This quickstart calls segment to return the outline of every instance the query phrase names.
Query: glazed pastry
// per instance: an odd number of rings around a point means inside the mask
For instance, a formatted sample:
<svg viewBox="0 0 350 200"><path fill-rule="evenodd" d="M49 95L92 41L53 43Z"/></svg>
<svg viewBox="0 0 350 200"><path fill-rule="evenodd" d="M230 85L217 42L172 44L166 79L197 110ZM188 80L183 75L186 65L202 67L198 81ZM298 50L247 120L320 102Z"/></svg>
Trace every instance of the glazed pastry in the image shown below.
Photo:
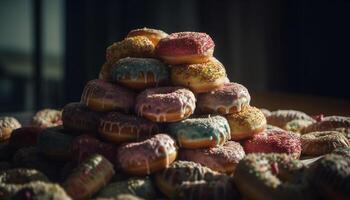
<svg viewBox="0 0 350 200"><path fill-rule="evenodd" d="M263 113L265 117L267 117L271 115L271 111L267 109L263 108L260 108L261 112Z"/></svg>
<svg viewBox="0 0 350 200"><path fill-rule="evenodd" d="M62 163L57 161L49 160L42 156L39 152L37 148L38 147L25 147L20 149L14 154L12 162L13 163L13 167L20 168L34 169L39 171L43 173L51 180L58 180L59 178L58 176L57 178L58 172L62 166Z"/></svg>
<svg viewBox="0 0 350 200"><path fill-rule="evenodd" d="M265 130L264 132L255 135L251 138L245 141L244 141L243 145L244 149L247 154L252 153L285 153L295 158L299 158L302 150L301 142L299 137L292 133L282 130Z"/></svg>
<svg viewBox="0 0 350 200"><path fill-rule="evenodd" d="M256 134L257 134L263 131L266 127L266 119L262 112L257 108L250 106L246 106L244 107L243 107L242 111L234 114L230 114L226 115L226 117L229 123L231 131L231 139L234 140L240 140L249 138Z"/></svg>
<svg viewBox="0 0 350 200"><path fill-rule="evenodd" d="M153 135L158 133L159 131L158 125L154 122L147 120L143 118L130 115L126 115L121 113L115 112L111 112L102 118L100 122L99 133L107 140L114 143L119 143L129 141L137 141L141 139L145 139L150 137Z"/></svg>
<svg viewBox="0 0 350 200"><path fill-rule="evenodd" d="M191 149L200 148L215 147L221 145L228 141L231 137L230 128L227 121L224 117L217 115L212 116L200 116L186 119L178 122L172 123L168 125L170 133L176 138L178 143L180 147L187 148L193 148Z"/></svg>
<svg viewBox="0 0 350 200"><path fill-rule="evenodd" d="M238 164L235 172L234 179L237 187L243 196L247 199L265 200L286 199L290 200L295 199L313 199L314 194L309 189L306 180L301 178L306 167L298 160L296 160L285 154L249 154Z"/></svg>
<svg viewBox="0 0 350 200"><path fill-rule="evenodd" d="M139 142L131 143L127 143L119 146L118 153L117 157L122 170L130 174L137 175L148 175L153 172L161 170L165 168L175 160L177 155L177 151L175 141L169 136L165 134L157 134L149 139Z"/></svg>
<svg viewBox="0 0 350 200"><path fill-rule="evenodd" d="M160 85L163 85L170 82L170 71L168 66L162 62L156 59L152 58L132 58L129 57L118 60L112 67L111 72L112 80L126 87L134 89L143 89Z"/></svg>
<svg viewBox="0 0 350 200"><path fill-rule="evenodd" d="M161 87L157 88L153 88L147 89L139 94L136 99L135 111L138 115L148 119L155 122L172 122L179 121L189 116L194 112L196 100L194 94L189 90L184 88L178 87Z"/></svg>
<svg viewBox="0 0 350 200"><path fill-rule="evenodd" d="M319 131L338 131L344 133L347 137L349 140L350 128L350 117L336 116L328 116L321 119L321 120L306 127L302 130L302 133L314 132Z"/></svg>
<svg viewBox="0 0 350 200"><path fill-rule="evenodd" d="M293 120L287 123L286 124L284 127L281 127L285 130L290 131L297 133L300 133L304 128L312 124L313 122L308 120L300 119L296 119L294 120Z"/></svg>
<svg viewBox="0 0 350 200"><path fill-rule="evenodd" d="M350 144L348 140L342 133L335 131L326 131L322 132L313 132L305 134L301 136L302 152L303 155L312 156L318 156L330 153L337 148L345 148L350 146Z"/></svg>
<svg viewBox="0 0 350 200"><path fill-rule="evenodd" d="M161 192L171 199L230 199L235 196L236 192L234 191L233 186L229 177L213 171L208 168L201 165L197 163L188 161L176 161L167 168L160 172L156 173L155 177L156 183ZM201 187L205 190L200 190Z"/></svg>
<svg viewBox="0 0 350 200"><path fill-rule="evenodd" d="M49 158L56 160L69 160L71 157L70 146L73 140L73 136L66 134L62 126L56 126L58 127L54 127L45 129L39 134L37 147L38 147L39 152L48 157Z"/></svg>
<svg viewBox="0 0 350 200"><path fill-rule="evenodd" d="M155 29L147 28L146 27L141 29L136 29L132 30L128 33L127 37L144 36L148 38L148 39L152 41L152 43L156 46L160 40L168 36L168 34L163 31Z"/></svg>
<svg viewBox="0 0 350 200"><path fill-rule="evenodd" d="M90 110L87 106L82 103L78 102L74 102L68 104L64 106L62 114L62 117L63 125L66 130L71 130L73 134L74 133L89 133L93 134L97 133L97 131L99 124L100 118L105 114L103 113L97 112Z"/></svg>
<svg viewBox="0 0 350 200"><path fill-rule="evenodd" d="M135 93L132 91L117 85L110 83L106 82L102 80L95 79L88 82L85 87L82 94L81 98L81 102L91 109L97 111L104 111L121 110L125 112L129 112L133 107L134 105Z"/></svg>
<svg viewBox="0 0 350 200"><path fill-rule="evenodd" d="M211 37L205 33L193 32L181 32L177 33L172 33L167 37L160 40L156 47L155 51L157 56L158 56L162 59L167 63L172 64L183 64L202 63L208 61L212 57L214 50L215 45Z"/></svg>
<svg viewBox="0 0 350 200"><path fill-rule="evenodd" d="M283 128L285 127L287 123L293 120L306 120L312 122L312 123L316 121L310 116L300 111L292 110L276 110L278 111L273 111L270 116L266 117L267 123L278 127Z"/></svg>
<svg viewBox="0 0 350 200"><path fill-rule="evenodd" d="M48 178L42 173L41 172L34 169L16 168L8 170L7 170L0 172L0 184L4 184L8 185L15 184L13 185L22 184L28 183L34 181L40 181L49 182Z"/></svg>
<svg viewBox="0 0 350 200"><path fill-rule="evenodd" d="M181 149L179 152L179 159L182 160L192 161L203 165L215 171L229 174L233 173L239 161L244 158L245 154L243 148L239 143L232 141L227 141L223 146L219 146L205 149L206 148L196 149Z"/></svg>
<svg viewBox="0 0 350 200"><path fill-rule="evenodd" d="M230 114L240 112L244 106L249 105L250 101L250 95L247 89L243 85L236 83L230 82L232 83L226 83L221 87L210 92L206 93L198 94L197 99L197 106L198 110L202 113L218 113L223 115L226 114Z"/></svg>
<svg viewBox="0 0 350 200"><path fill-rule="evenodd" d="M14 130L11 137L9 141L9 145L11 149L15 151L19 149L24 147L35 146L37 143L37 139L43 128L31 126L28 126L26 127L19 128Z"/></svg>
<svg viewBox="0 0 350 200"><path fill-rule="evenodd" d="M113 182L109 184L100 191L97 196L99 197L108 198L114 198L122 194L129 194L137 196L142 198L149 199L155 199L156 193L156 191L150 179L149 178L133 177L135 178L130 178L124 181Z"/></svg>
<svg viewBox="0 0 350 200"><path fill-rule="evenodd" d="M60 110L52 109L44 109L39 111L33 116L32 120L32 124L33 126L37 126L41 128L46 128L58 126L63 124L62 123L61 117L62 113Z"/></svg>
<svg viewBox="0 0 350 200"><path fill-rule="evenodd" d="M18 120L12 117L0 117L0 141L4 141L10 138L13 131L14 130L21 127L21 125L18 121Z"/></svg>
<svg viewBox="0 0 350 200"><path fill-rule="evenodd" d="M99 191L102 187L106 185L115 173L113 166L109 161L102 156L97 154L94 154L88 158L76 168L73 172L67 179L64 183L63 186L66 191L74 200L78 200L89 199L94 194Z"/></svg>
<svg viewBox="0 0 350 200"><path fill-rule="evenodd" d="M319 160L313 165L312 165L310 169L306 175L310 183L319 194L321 194L322 199L350 199L350 181L349 183L350 175L350 157L339 155L333 154L329 154Z"/></svg>
<svg viewBox="0 0 350 200"><path fill-rule="evenodd" d="M72 140L70 148L71 153L72 161L78 164L84 161L89 157L94 154L99 154L103 156L112 163L116 162L115 161L115 157L117 150L115 146L111 144L99 141L99 140L95 138L90 135L81 135L77 137Z"/></svg>
<svg viewBox="0 0 350 200"><path fill-rule="evenodd" d="M41 199L46 200L46 199L55 200L71 200L71 199L64 190L59 184L50 183L39 181L33 181L28 183L22 184L17 184L16 186L0 185L0 193L2 199L21 200L37 200Z"/></svg>
<svg viewBox="0 0 350 200"><path fill-rule="evenodd" d="M209 92L223 86L225 83L229 83L227 76L226 71L224 67L218 60L214 58L210 58L207 62L196 64L185 64L173 66L171 68L171 80L173 84L177 86L181 86L190 88L193 92L198 93L204 93Z"/></svg>

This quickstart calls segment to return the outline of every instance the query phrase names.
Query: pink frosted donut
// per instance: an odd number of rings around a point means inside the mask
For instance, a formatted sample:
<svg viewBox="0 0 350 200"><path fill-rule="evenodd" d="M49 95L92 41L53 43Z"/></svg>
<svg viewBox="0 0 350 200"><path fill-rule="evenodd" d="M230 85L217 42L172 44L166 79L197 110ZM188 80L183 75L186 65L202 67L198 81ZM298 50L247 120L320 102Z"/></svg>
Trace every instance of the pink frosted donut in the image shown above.
<svg viewBox="0 0 350 200"><path fill-rule="evenodd" d="M135 109L138 115L146 118L152 121L159 122L172 122L179 121L189 116L194 112L196 100L194 94L189 90L185 88L177 87L160 87L158 88L154 88L148 89L142 92L137 96L136 101L136 105Z"/></svg>
<svg viewBox="0 0 350 200"><path fill-rule="evenodd" d="M275 129L268 129L263 132L259 134L254 135L251 139L246 140L243 144L244 149L247 154L250 153L284 153L289 154L296 158L299 158L302 149L301 144L301 140L297 135L287 131Z"/></svg>
<svg viewBox="0 0 350 200"><path fill-rule="evenodd" d="M173 162L176 158L177 154L177 148L175 142L169 135L163 134L157 134L150 138L141 142L129 143L122 145L118 148L118 153L117 155L118 161L122 169L128 173L135 175L147 175L153 172L163 169Z"/></svg>
<svg viewBox="0 0 350 200"><path fill-rule="evenodd" d="M221 87L210 92L198 94L197 101L197 106L201 113L212 113L227 114L236 113L241 111L242 107L250 103L250 95L247 89L243 85L236 83L230 82L232 83L226 83Z"/></svg>
<svg viewBox="0 0 350 200"><path fill-rule="evenodd" d="M134 92L115 84L110 83L99 79L95 79L88 82L85 87L82 94L81 98L81 102L83 103L91 109L97 111L103 111L122 110L126 112L130 111L134 104L135 94Z"/></svg>
<svg viewBox="0 0 350 200"><path fill-rule="evenodd" d="M233 173L239 161L244 158L245 154L242 146L238 142L232 141L227 141L223 146L219 146L210 148L194 149L182 149L179 153L179 159L182 160L192 161L195 162L219 172L229 173Z"/></svg>
<svg viewBox="0 0 350 200"><path fill-rule="evenodd" d="M155 49L157 55L161 58L166 62L170 64L186 64L203 63L209 60L209 59L213 54L215 45L212 39L209 35L205 33L193 32L180 32L178 33L173 33L166 37L160 40Z"/></svg>

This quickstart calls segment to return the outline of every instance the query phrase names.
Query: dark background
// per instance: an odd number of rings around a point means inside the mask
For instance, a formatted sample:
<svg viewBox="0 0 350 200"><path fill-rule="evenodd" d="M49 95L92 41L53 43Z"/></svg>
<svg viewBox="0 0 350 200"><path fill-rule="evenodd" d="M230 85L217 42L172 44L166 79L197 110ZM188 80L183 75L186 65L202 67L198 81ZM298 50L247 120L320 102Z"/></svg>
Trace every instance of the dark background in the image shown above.
<svg viewBox="0 0 350 200"><path fill-rule="evenodd" d="M349 84L350 50L350 0L217 0L179 0L175 1L156 0L152 1L128 0L73 0L60 1L56 0L27 0L30 18L29 22L31 30L29 60L32 74L24 78L15 73L10 74L1 68L6 65L1 59L23 55L13 50L9 51L0 45L0 81L9 80L8 83L15 85L9 89L0 84L0 93L8 92L8 95L0 96L0 111L15 111L32 110L44 107L60 107L69 102L79 100L84 84L89 80L97 77L100 67L104 61L106 47L115 41L122 40L131 29L146 27L161 29L169 33L183 31L198 31L208 33L214 40L216 44L214 55L225 65L231 81L243 83L251 92L265 93L278 92L290 94L302 94L336 98L348 102L350 98ZM47 53L45 46L55 42L60 46L58 54ZM53 80L45 74L45 70L51 72L55 63L61 75ZM53 24L58 22L59 41L50 38L52 29ZM9 20L3 20L2 29L19 25ZM58 12L57 20L48 20L54 12ZM22 89L32 82L32 87L26 90ZM0 1L0 6L10 1ZM25 1L16 0L19 4ZM32 100L28 103L29 95Z"/></svg>

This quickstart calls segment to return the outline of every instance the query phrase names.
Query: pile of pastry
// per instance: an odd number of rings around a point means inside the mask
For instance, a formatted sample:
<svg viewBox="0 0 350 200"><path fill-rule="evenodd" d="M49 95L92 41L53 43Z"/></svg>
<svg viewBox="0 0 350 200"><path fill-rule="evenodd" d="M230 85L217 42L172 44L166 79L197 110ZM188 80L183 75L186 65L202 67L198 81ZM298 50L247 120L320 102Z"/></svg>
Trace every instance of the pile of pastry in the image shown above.
<svg viewBox="0 0 350 200"><path fill-rule="evenodd" d="M168 34L159 30L144 28L130 31L124 39L109 46L106 51L106 60L102 67L98 78L87 82L82 92L80 101L69 103L60 110L45 109L34 115L31 126L22 127L18 121L11 117L0 117L0 171L0 198L35 199L155 199L159 198L180 199L275 199L350 198L350 151L348 137L350 130L350 118L338 116L310 116L300 111L288 110L269 111L251 106L249 91L242 85L229 80L224 66L213 56L215 44L209 34L196 32L183 32Z"/></svg>

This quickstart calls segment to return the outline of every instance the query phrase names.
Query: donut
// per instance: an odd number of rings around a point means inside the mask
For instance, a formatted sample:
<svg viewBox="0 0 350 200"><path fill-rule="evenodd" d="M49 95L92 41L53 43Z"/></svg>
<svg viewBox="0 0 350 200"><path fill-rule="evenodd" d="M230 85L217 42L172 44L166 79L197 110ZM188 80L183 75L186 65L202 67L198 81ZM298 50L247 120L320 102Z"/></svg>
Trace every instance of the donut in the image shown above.
<svg viewBox="0 0 350 200"><path fill-rule="evenodd" d="M80 102L74 102L68 104L64 106L62 114L62 117L63 125L66 130L71 130L73 134L74 133L90 133L92 134L97 133L98 128L100 119L104 114L104 113L97 112L89 109L86 105Z"/></svg>
<svg viewBox="0 0 350 200"><path fill-rule="evenodd" d="M41 172L34 169L16 168L12 169L11 169L0 172L0 184L5 184L7 185L14 184L16 185L28 183L34 181L42 181L47 182L49 181L47 177L42 173Z"/></svg>
<svg viewBox="0 0 350 200"><path fill-rule="evenodd" d="M97 154L93 154L88 158L76 168L63 184L63 187L70 196L75 200L79 200L88 199L97 192L104 186L106 185L115 173L113 166L109 161L102 156Z"/></svg>
<svg viewBox="0 0 350 200"><path fill-rule="evenodd" d="M163 85L170 82L170 71L168 66L162 62L156 59L152 58L134 58L126 57L128 58L123 58L114 63L112 67L111 72L112 80L126 87L133 89L143 89L160 85Z"/></svg>
<svg viewBox="0 0 350 200"><path fill-rule="evenodd" d="M130 31L127 35L128 39L129 37L142 36L146 37L156 46L160 40L168 36L168 34L161 30L154 29L143 27L145 28L139 29L135 29Z"/></svg>
<svg viewBox="0 0 350 200"><path fill-rule="evenodd" d="M156 193L156 191L153 185L153 184L149 178L135 177L122 181L112 182L105 187L101 189L99 193L96 195L100 198L114 198L120 195L125 194L129 194L137 196L146 199L155 199Z"/></svg>
<svg viewBox="0 0 350 200"><path fill-rule="evenodd" d="M283 128L284 130L291 131L296 133L300 133L304 128L312 124L313 122L308 120L300 119L297 119L293 120L287 123L286 124Z"/></svg>
<svg viewBox="0 0 350 200"><path fill-rule="evenodd" d="M176 159L177 153L177 148L174 140L169 136L165 134L157 134L149 139L140 142L128 143L119 146L117 156L118 162L123 171L133 175L147 175L156 171L162 170L168 166Z"/></svg>
<svg viewBox="0 0 350 200"><path fill-rule="evenodd" d="M299 158L302 150L301 142L299 137L292 133L287 131L281 130L265 130L264 132L255 135L251 138L243 142L244 149L247 154L252 153L285 153L290 155L295 158Z"/></svg>
<svg viewBox="0 0 350 200"><path fill-rule="evenodd" d="M33 126L37 126L43 128L55 127L56 126L62 125L62 122L61 117L62 113L60 110L50 109L45 109L38 111L32 118L32 124Z"/></svg>
<svg viewBox="0 0 350 200"><path fill-rule="evenodd" d="M106 53L106 61L109 63L114 63L120 59L122 58L129 57L153 57L154 53L155 47L151 40L144 36L137 36L133 37L128 37L123 40L119 42L114 43L107 48Z"/></svg>
<svg viewBox="0 0 350 200"><path fill-rule="evenodd" d="M135 94L134 92L120 86L97 79L95 79L88 82L85 87L82 94L81 98L81 102L83 103L92 110L99 111L105 111L120 110L125 112L129 112L134 105Z"/></svg>
<svg viewBox="0 0 350 200"><path fill-rule="evenodd" d="M315 120L310 116L300 111L292 110L276 110L278 111L273 111L270 116L266 117L267 123L278 127L283 128L285 127L287 123L293 120L306 120L311 122L315 122Z"/></svg>
<svg viewBox="0 0 350 200"><path fill-rule="evenodd" d="M129 141L137 141L141 139L148 138L155 134L159 132L158 125L154 122L150 121L146 119L130 115L123 114L118 112L110 112L100 120L99 133L107 140L114 143L119 143Z"/></svg>
<svg viewBox="0 0 350 200"><path fill-rule="evenodd" d="M43 129L39 127L32 126L28 126L26 127L22 127L14 130L11 137L9 141L9 145L11 149L15 151L19 149L24 147L35 146L37 143L37 139L39 135Z"/></svg>
<svg viewBox="0 0 350 200"><path fill-rule="evenodd" d="M314 194L309 188L306 180L302 178L302 176L306 168L299 160L296 160L285 154L248 154L245 158L238 163L234 176L234 181L238 189L241 193L244 199L269 200L286 199L290 200L295 199L314 199Z"/></svg>
<svg viewBox="0 0 350 200"><path fill-rule="evenodd" d="M301 136L302 152L303 155L312 156L318 156L330 153L337 148L345 147L349 147L350 145L349 141L348 140L342 133L335 131L325 131L323 132L313 132L305 134Z"/></svg>
<svg viewBox="0 0 350 200"><path fill-rule="evenodd" d="M71 157L70 146L74 137L65 133L63 127L61 126L57 126L59 127L55 127L44 129L39 135L37 143L37 145L39 152L51 159L56 160L69 160Z"/></svg>
<svg viewBox="0 0 350 200"><path fill-rule="evenodd" d="M178 87L159 87L157 88L153 88L147 89L142 92L137 96L136 101L135 110L138 115L155 122L172 122L179 121L190 116L194 112L196 105L196 99L193 93L189 90L184 88Z"/></svg>
<svg viewBox="0 0 350 200"><path fill-rule="evenodd" d="M260 108L261 112L263 113L265 117L267 117L271 115L271 111L267 109L263 108Z"/></svg>
<svg viewBox="0 0 350 200"><path fill-rule="evenodd" d="M193 32L180 32L178 33L173 33L159 41L155 49L155 54L167 63L172 64L183 64L202 63L208 61L213 55L215 44L211 37L205 33Z"/></svg>
<svg viewBox="0 0 350 200"><path fill-rule="evenodd" d="M332 151L332 154L343 155L341 156L346 156L350 157L350 147L339 147Z"/></svg>
<svg viewBox="0 0 350 200"><path fill-rule="evenodd" d="M113 63L105 62L101 67L98 77L98 79L108 82L112 82L111 70L112 66Z"/></svg>
<svg viewBox="0 0 350 200"><path fill-rule="evenodd" d="M310 183L314 188L320 194L322 199L350 199L350 157L334 154L326 155L311 166L306 175Z"/></svg>
<svg viewBox="0 0 350 200"><path fill-rule="evenodd" d="M10 138L13 131L14 130L21 127L21 125L18 121L18 120L13 117L0 117L0 141L4 141L9 139Z"/></svg>
<svg viewBox="0 0 350 200"><path fill-rule="evenodd" d="M210 92L198 94L197 99L197 106L198 110L202 113L218 113L223 115L228 114L236 113L241 111L243 106L249 105L250 101L250 95L247 89L242 85L237 83L229 82L231 83L226 83L221 87Z"/></svg>
<svg viewBox="0 0 350 200"><path fill-rule="evenodd" d="M252 137L252 136L261 132L266 128L266 119L262 112L258 108L251 106L248 105L243 107L243 108L240 112L226 115L231 131L231 139L234 140L240 140Z"/></svg>
<svg viewBox="0 0 350 200"><path fill-rule="evenodd" d="M209 176L204 182L204 180L196 182L184 182L181 186L179 190L179 194L177 195L177 199L184 200L223 200L242 199L239 193L234 187L233 179L228 176L221 175L217 176Z"/></svg>
<svg viewBox="0 0 350 200"><path fill-rule="evenodd" d="M226 71L223 65L215 58L210 58L207 62L196 64L185 64L173 66L171 68L171 80L173 85L186 87L190 88L193 92L198 93L202 93L211 92L211 91L221 87L226 83L230 82L227 77Z"/></svg>
<svg viewBox="0 0 350 200"><path fill-rule="evenodd" d="M328 116L321 119L322 120L305 127L302 131L302 133L314 132L319 131L338 131L343 133L348 137L346 138L350 138L350 117L336 116Z"/></svg>
<svg viewBox="0 0 350 200"><path fill-rule="evenodd" d="M215 171L229 174L233 173L239 161L244 158L245 154L243 148L239 143L232 141L227 141L223 146L219 146L210 148L192 149L181 149L179 152L179 159L182 160L192 161L203 165Z"/></svg>
<svg viewBox="0 0 350 200"><path fill-rule="evenodd" d="M199 116L193 117L177 122L168 124L168 127L171 134L176 138L178 143L180 147L185 148L192 148L190 149L198 148L215 147L223 144L231 138L230 129L227 121L224 117L217 115L212 116L208 115L209 116Z"/></svg>
<svg viewBox="0 0 350 200"><path fill-rule="evenodd" d="M11 197L12 200L64 200L71 200L71 199L64 190L59 184L51 183L47 183L40 181L36 181L25 184L24 184L12 191L13 195Z"/></svg>
<svg viewBox="0 0 350 200"><path fill-rule="evenodd" d="M115 161L115 156L117 152L117 150L115 146L111 144L99 141L99 140L95 138L90 135L81 135L73 139L70 150L71 150L72 161L73 161L78 164L81 163L89 157L94 154L99 154L103 156L112 163L116 162Z"/></svg>
<svg viewBox="0 0 350 200"><path fill-rule="evenodd" d="M13 157L13 166L17 168L23 168L34 169L39 171L45 174L51 180L56 180L60 179L57 176L59 171L62 166L62 163L50 160L47 159L40 154L37 147L26 147L22 148L17 151L16 152Z"/></svg>
<svg viewBox="0 0 350 200"><path fill-rule="evenodd" d="M230 196L230 198L234 197L235 192L233 190L233 185L229 182L231 181L229 177L225 175L223 175L197 163L188 161L176 161L167 168L155 174L155 181L158 188L164 195L171 199L229 199L226 197ZM206 187L206 190L199 190L198 183ZM214 198L216 194L220 198Z"/></svg>

